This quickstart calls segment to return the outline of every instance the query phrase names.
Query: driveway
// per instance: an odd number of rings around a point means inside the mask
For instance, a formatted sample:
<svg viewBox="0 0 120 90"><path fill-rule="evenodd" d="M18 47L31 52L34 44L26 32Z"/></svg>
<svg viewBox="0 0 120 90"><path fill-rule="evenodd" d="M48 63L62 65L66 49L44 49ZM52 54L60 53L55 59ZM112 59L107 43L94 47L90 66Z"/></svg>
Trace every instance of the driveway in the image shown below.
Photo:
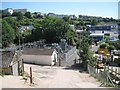
<svg viewBox="0 0 120 90"><path fill-rule="evenodd" d="M1 78L0 79L2 79L2 84L3 82L2 87L5 88L102 88L100 87L99 87L101 83L96 80L95 78L91 77L88 73L82 72L79 71L79 69L75 69L67 67L58 67L52 66L54 67L48 66L44 66L28 64L25 64L24 67L25 67L25 71L29 74L29 68L32 67L33 79L33 84L30 84L30 80L28 79L25 83L25 81L22 76L5 76Z"/></svg>
<svg viewBox="0 0 120 90"><path fill-rule="evenodd" d="M33 75L33 79L34 77L33 81L36 86L34 87L45 88L100 88L98 87L102 84L95 79L96 78L91 77L88 73L84 72L80 72L80 70L78 69L74 69L70 67L58 67L52 66L54 67L48 66L41 66L37 65L25 64L25 71L29 73L29 67L32 67Z"/></svg>

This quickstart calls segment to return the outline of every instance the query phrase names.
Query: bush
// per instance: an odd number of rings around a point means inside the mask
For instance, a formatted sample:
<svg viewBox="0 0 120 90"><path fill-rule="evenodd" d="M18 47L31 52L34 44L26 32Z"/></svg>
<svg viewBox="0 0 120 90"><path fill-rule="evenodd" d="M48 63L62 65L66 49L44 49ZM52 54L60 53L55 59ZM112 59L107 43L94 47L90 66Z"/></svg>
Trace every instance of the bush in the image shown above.
<svg viewBox="0 0 120 90"><path fill-rule="evenodd" d="M106 43L102 43L100 46L100 48L106 48L107 46L107 44Z"/></svg>
<svg viewBox="0 0 120 90"><path fill-rule="evenodd" d="M115 48L115 46L114 45L110 45L107 47L109 51L116 49Z"/></svg>

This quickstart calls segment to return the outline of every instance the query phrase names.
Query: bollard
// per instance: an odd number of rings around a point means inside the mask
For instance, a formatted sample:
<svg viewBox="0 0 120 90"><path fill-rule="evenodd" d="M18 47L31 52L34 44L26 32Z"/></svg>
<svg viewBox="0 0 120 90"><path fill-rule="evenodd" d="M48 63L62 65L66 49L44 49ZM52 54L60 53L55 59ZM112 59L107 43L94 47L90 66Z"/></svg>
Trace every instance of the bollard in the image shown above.
<svg viewBox="0 0 120 90"><path fill-rule="evenodd" d="M32 67L30 67L30 83L32 83Z"/></svg>

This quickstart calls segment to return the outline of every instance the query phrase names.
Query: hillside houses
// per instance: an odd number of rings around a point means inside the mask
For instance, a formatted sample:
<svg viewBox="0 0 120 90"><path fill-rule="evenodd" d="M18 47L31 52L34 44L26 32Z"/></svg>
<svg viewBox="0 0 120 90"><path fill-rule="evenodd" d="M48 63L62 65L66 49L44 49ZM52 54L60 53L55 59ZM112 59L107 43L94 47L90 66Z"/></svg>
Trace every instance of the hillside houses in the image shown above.
<svg viewBox="0 0 120 90"><path fill-rule="evenodd" d="M63 19L61 18L69 16L71 20L72 19L76 18L76 16L74 15L69 15L59 14L49 13L46 15L58 18L59 18Z"/></svg>
<svg viewBox="0 0 120 90"><path fill-rule="evenodd" d="M5 14L11 14L12 16L13 12L20 12L24 14L27 12L27 9L18 9L6 8L8 9L4 9L3 12Z"/></svg>

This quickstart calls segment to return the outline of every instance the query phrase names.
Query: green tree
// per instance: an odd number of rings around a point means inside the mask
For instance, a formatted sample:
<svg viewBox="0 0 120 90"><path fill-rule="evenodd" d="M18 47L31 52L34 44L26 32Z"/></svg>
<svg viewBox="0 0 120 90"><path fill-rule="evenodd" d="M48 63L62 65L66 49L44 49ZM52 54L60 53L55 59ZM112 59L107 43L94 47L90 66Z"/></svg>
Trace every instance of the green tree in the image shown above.
<svg viewBox="0 0 120 90"><path fill-rule="evenodd" d="M20 25L18 21L15 19L11 17L8 17L4 19L9 25L10 26L11 26L14 31L15 35L15 38L14 43L16 44L18 42L19 34L19 29Z"/></svg>
<svg viewBox="0 0 120 90"><path fill-rule="evenodd" d="M97 25L98 23L96 19L92 19L91 21L91 25Z"/></svg>
<svg viewBox="0 0 120 90"><path fill-rule="evenodd" d="M11 17L9 17L5 18L5 19L10 26L16 31L14 32L18 31L18 27L20 26L19 22L15 19Z"/></svg>
<svg viewBox="0 0 120 90"><path fill-rule="evenodd" d="M76 40L75 42L76 38L76 35L74 30L68 30L66 34L67 40L68 40L68 44L72 45L76 45Z"/></svg>
<svg viewBox="0 0 120 90"><path fill-rule="evenodd" d="M69 30L70 29L69 24L64 21L64 20L52 17L49 17L45 18L42 22L42 27L44 32L44 36L46 40L48 43L55 42L59 42L61 38L67 38L65 37L67 30Z"/></svg>
<svg viewBox="0 0 120 90"><path fill-rule="evenodd" d="M65 16L64 18L63 16L63 20L66 22L70 22L70 17L69 16Z"/></svg>
<svg viewBox="0 0 120 90"><path fill-rule="evenodd" d="M23 20L23 14L20 12L18 12L17 15L17 19L19 20Z"/></svg>
<svg viewBox="0 0 120 90"><path fill-rule="evenodd" d="M32 12L26 12L24 16L26 16L28 18L32 18L31 13Z"/></svg>
<svg viewBox="0 0 120 90"><path fill-rule="evenodd" d="M52 17L46 16L42 21L40 20L32 20L34 21L33 25L35 28L36 29L32 30L32 34L27 37L26 42L29 41L29 37L33 42L34 40L37 41L35 40L45 39L46 43L52 43L59 42L61 38L67 39L66 34L67 32L70 28L69 24L62 19Z"/></svg>
<svg viewBox="0 0 120 90"><path fill-rule="evenodd" d="M92 42L89 36L85 30L84 32L82 32L78 38L79 38L78 45L79 43L79 53L78 54L81 59L83 62L84 69L87 70L87 62L92 59L92 54L90 50L90 47L92 43L90 42Z"/></svg>
<svg viewBox="0 0 120 90"><path fill-rule="evenodd" d="M10 44L14 42L15 36L14 29L4 20L2 20L2 47L5 48L3 47L8 47Z"/></svg>

